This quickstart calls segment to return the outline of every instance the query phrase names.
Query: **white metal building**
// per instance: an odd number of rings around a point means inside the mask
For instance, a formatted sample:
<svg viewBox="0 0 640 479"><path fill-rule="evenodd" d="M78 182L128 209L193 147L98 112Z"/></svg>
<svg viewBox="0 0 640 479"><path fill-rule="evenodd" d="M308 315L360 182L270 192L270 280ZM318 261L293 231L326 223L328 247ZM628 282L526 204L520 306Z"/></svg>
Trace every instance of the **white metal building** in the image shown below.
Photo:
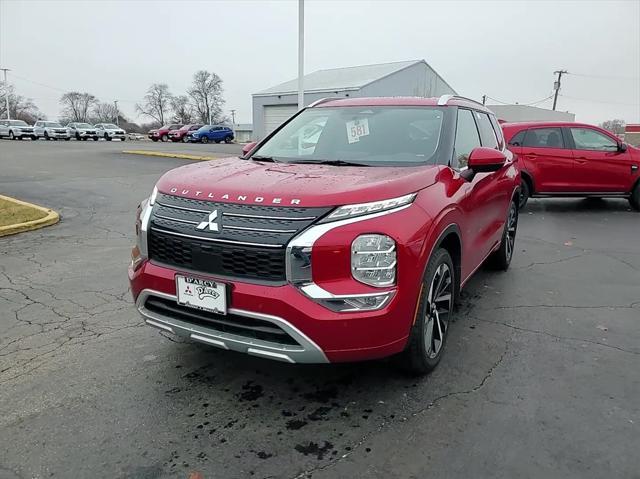
<svg viewBox="0 0 640 479"><path fill-rule="evenodd" d="M304 77L304 104L307 105L319 99L327 97L368 97L391 96L409 96L430 97L457 93L425 60L413 60L380 64L321 70L309 74ZM254 139L261 139L297 112L297 91L298 83L295 79L253 94L253 115Z"/></svg>
<svg viewBox="0 0 640 479"><path fill-rule="evenodd" d="M235 141L238 143L246 143L251 141L253 133L253 128L252 124L239 123L234 125L234 129Z"/></svg>
<svg viewBox="0 0 640 479"><path fill-rule="evenodd" d="M503 120L507 122L540 121L567 121L571 122L575 121L575 114L568 112L555 111L531 106L514 104L515 105L487 105L487 107L494 112L499 120Z"/></svg>

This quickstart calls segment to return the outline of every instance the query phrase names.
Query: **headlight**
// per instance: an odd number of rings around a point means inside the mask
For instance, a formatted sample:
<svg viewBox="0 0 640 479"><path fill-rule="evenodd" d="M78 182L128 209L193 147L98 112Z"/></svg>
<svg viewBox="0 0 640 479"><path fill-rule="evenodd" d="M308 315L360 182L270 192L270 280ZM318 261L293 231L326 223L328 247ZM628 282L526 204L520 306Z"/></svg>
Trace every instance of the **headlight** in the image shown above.
<svg viewBox="0 0 640 479"><path fill-rule="evenodd" d="M396 245L394 240L388 236L377 234L366 234L358 237L352 242L351 251L351 268L352 276L358 281L371 286L380 287L389 286L395 284L396 274Z"/></svg>
<svg viewBox="0 0 640 479"><path fill-rule="evenodd" d="M412 203L418 193L412 193L400 197L384 200L366 203L341 206L336 209L321 222L327 222L365 215L392 209Z"/></svg>

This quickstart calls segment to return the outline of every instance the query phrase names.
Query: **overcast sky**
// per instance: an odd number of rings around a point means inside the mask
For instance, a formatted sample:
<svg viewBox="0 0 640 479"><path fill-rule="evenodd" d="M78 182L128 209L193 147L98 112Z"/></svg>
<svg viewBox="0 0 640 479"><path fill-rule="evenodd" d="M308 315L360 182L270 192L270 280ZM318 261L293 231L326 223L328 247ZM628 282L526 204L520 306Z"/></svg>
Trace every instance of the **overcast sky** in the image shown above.
<svg viewBox="0 0 640 479"><path fill-rule="evenodd" d="M640 123L640 0L619 1L441 2L421 1L346 1L306 0L306 73L319 69L423 58L460 94L478 99L484 94L504 102L531 103L551 95L555 70L564 69L575 75L564 76L558 108L576 113L578 121L597 122L613 118ZM104 101L118 100L124 114L139 121L133 109L151 83L166 82L174 94L184 93L196 69L215 71L224 81L226 110L236 109L238 122L251 122L251 94L297 76L297 0L273 1L60 1L0 0L0 66L12 69L8 76L20 94L32 98L50 118L56 118L59 111L58 99L65 90L89 91ZM550 100L539 105L551 108Z"/></svg>

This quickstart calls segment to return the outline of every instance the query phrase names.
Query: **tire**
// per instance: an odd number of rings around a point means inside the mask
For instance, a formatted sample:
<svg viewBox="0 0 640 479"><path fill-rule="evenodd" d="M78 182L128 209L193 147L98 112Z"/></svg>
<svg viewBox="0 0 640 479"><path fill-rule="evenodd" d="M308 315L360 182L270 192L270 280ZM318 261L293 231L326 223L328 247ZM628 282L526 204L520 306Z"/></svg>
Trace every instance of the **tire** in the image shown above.
<svg viewBox="0 0 640 479"><path fill-rule="evenodd" d="M20 137L16 137L18 138L16 139L21 141L25 138L23 136L19 136Z"/></svg>
<svg viewBox="0 0 640 479"><path fill-rule="evenodd" d="M32 135L31 137L32 141L37 141L38 139L39 138L35 135Z"/></svg>
<svg viewBox="0 0 640 479"><path fill-rule="evenodd" d="M518 214L519 210L515 200L510 204L500 246L489 258L489 264L493 269L505 271L508 269L513 256L518 222Z"/></svg>
<svg viewBox="0 0 640 479"><path fill-rule="evenodd" d="M201 143L206 144L210 141L209 140L207 136L203 136L201 139Z"/></svg>
<svg viewBox="0 0 640 479"><path fill-rule="evenodd" d="M635 186L632 192L632 194L629 198L629 202L630 202L632 208L637 211L640 211L640 181L638 181Z"/></svg>
<svg viewBox="0 0 640 479"><path fill-rule="evenodd" d="M221 141L222 140L214 140L216 144L219 144Z"/></svg>
<svg viewBox="0 0 640 479"><path fill-rule="evenodd" d="M11 140L15 140L16 138L13 132L14 131L10 131L9 135L9 139Z"/></svg>
<svg viewBox="0 0 640 479"><path fill-rule="evenodd" d="M127 139L124 137L122 137L121 140L123 142Z"/></svg>
<svg viewBox="0 0 640 479"><path fill-rule="evenodd" d="M44 136L45 140L49 141L51 139L48 134L49 133L45 131Z"/></svg>
<svg viewBox="0 0 640 479"><path fill-rule="evenodd" d="M111 141L111 137L109 137L109 135L105 133L104 136L105 141Z"/></svg>
<svg viewBox="0 0 640 479"><path fill-rule="evenodd" d="M69 137L65 138L65 141L70 141L71 139L72 138Z"/></svg>
<svg viewBox="0 0 640 479"><path fill-rule="evenodd" d="M521 209L525 206L528 200L531 195L531 189L529 185L528 181L523 178L521 182L521 190L519 199L518 208Z"/></svg>
<svg viewBox="0 0 640 479"><path fill-rule="evenodd" d="M83 141L87 141L88 138L86 137L82 137L81 140Z"/></svg>
<svg viewBox="0 0 640 479"><path fill-rule="evenodd" d="M154 142L157 142L159 140L156 138L152 138L153 143Z"/></svg>
<svg viewBox="0 0 640 479"><path fill-rule="evenodd" d="M77 132L76 133L75 138L78 142L79 141L82 139L79 133Z"/></svg>
<svg viewBox="0 0 640 479"><path fill-rule="evenodd" d="M227 136L229 137L226 137L224 141L226 142L224 143L230 144L228 143L232 143L233 139L231 136Z"/></svg>
<svg viewBox="0 0 640 479"><path fill-rule="evenodd" d="M98 136L94 136L93 139L94 141L98 141L99 139L99 137Z"/></svg>
<svg viewBox="0 0 640 479"><path fill-rule="evenodd" d="M445 348L449 327L453 318L456 285L455 270L451 256L446 249L439 248L431 256L421 286L421 292L415 321L411 329L407 347L400 357L403 368L412 374L423 375L433 370L439 363Z"/></svg>
<svg viewBox="0 0 640 479"><path fill-rule="evenodd" d="M168 136L167 134L163 134L161 137L161 141L163 142L167 142L168 140Z"/></svg>
<svg viewBox="0 0 640 479"><path fill-rule="evenodd" d="M183 136L181 141L183 142L181 143L188 143L189 141L187 136L185 136L187 135Z"/></svg>

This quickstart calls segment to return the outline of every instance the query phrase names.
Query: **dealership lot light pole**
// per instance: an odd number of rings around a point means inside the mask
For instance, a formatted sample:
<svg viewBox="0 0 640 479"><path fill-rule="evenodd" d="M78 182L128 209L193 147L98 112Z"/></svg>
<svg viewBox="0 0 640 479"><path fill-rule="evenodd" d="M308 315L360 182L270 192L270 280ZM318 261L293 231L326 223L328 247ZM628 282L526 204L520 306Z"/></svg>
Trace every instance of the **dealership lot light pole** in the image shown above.
<svg viewBox="0 0 640 479"><path fill-rule="evenodd" d="M5 101L7 113L7 120L11 119L10 118L9 103L9 87L7 79L7 72L11 70L7 68L3 68L1 69L4 73L4 77L5 97Z"/></svg>
<svg viewBox="0 0 640 479"><path fill-rule="evenodd" d="M298 47L298 110L302 109L304 105L304 87L303 83L304 69L304 0L299 0L299 24Z"/></svg>

